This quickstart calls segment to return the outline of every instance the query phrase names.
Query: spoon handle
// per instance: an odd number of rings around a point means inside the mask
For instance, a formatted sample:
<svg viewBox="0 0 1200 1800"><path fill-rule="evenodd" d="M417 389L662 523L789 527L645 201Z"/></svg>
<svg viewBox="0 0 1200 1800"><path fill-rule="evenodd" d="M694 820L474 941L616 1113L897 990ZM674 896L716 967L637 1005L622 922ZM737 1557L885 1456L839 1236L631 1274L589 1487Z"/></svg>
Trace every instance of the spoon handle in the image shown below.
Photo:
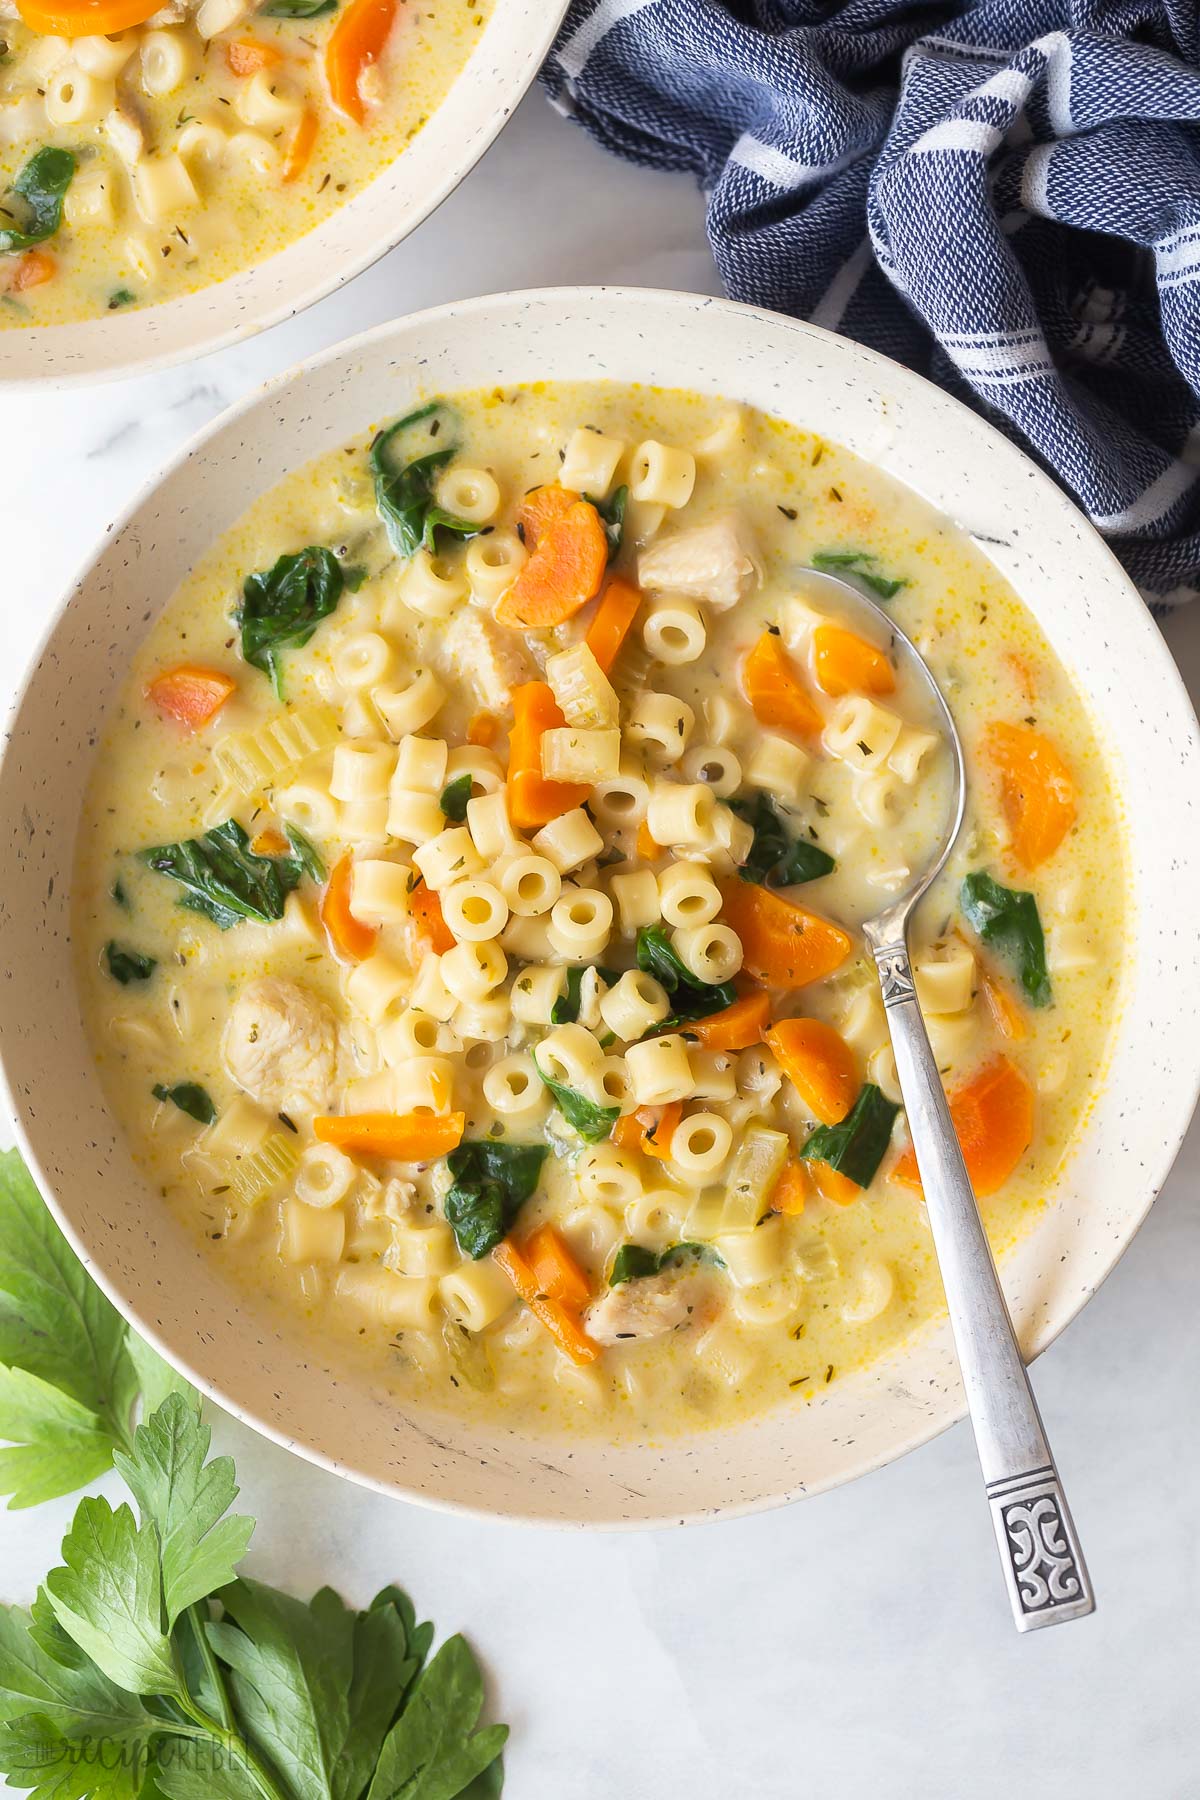
<svg viewBox="0 0 1200 1800"><path fill-rule="evenodd" d="M1017 1630L1022 1632L1091 1613L1094 1599L1084 1559L1024 1365L917 1000L906 942L900 939L873 945L907 1119L920 1174L994 1527Z"/></svg>

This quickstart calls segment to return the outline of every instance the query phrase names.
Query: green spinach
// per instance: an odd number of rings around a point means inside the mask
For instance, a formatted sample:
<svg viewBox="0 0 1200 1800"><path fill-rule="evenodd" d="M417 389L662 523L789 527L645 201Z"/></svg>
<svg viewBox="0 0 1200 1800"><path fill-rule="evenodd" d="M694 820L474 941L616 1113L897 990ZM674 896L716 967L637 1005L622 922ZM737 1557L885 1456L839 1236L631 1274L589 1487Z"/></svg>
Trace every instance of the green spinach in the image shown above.
<svg viewBox="0 0 1200 1800"><path fill-rule="evenodd" d="M259 8L260 16L275 18L309 20L321 17L337 10L338 0L268 0L267 4Z"/></svg>
<svg viewBox="0 0 1200 1800"><path fill-rule="evenodd" d="M964 916L981 940L993 947L1010 962L1018 974L1023 991L1033 1006L1041 1008L1051 1003L1053 996L1046 961L1045 941L1036 898L1031 892L1008 889L984 871L974 871L965 877L960 892L960 905Z"/></svg>
<svg viewBox="0 0 1200 1800"><path fill-rule="evenodd" d="M161 1102L169 1102L200 1124L211 1125L217 1117L217 1110L207 1091L199 1084L186 1082L167 1087L163 1084L155 1084L152 1089L153 1096Z"/></svg>
<svg viewBox="0 0 1200 1800"><path fill-rule="evenodd" d="M43 146L25 163L13 182L10 191L21 203L19 216L12 225L0 228L0 253L22 251L48 239L60 228L64 198L76 171L78 161L70 151L52 146ZM11 211L4 206L2 215L13 218Z"/></svg>
<svg viewBox="0 0 1200 1800"><path fill-rule="evenodd" d="M535 1192L548 1147L482 1139L462 1141L444 1160L453 1183L444 1197L444 1213L462 1253L477 1261L503 1240L521 1207Z"/></svg>
<svg viewBox="0 0 1200 1800"><path fill-rule="evenodd" d="M852 1110L839 1124L818 1126L810 1135L800 1152L802 1159L821 1161L865 1190L871 1185L890 1143L893 1125L900 1107L886 1099L878 1087L869 1083L864 1085Z"/></svg>
<svg viewBox="0 0 1200 1800"><path fill-rule="evenodd" d="M580 1010L582 980L586 970L583 965L568 966L565 992L554 1001L551 1010L551 1024L558 1025L577 1022ZM615 971L598 965L596 971L608 987L612 985L620 978Z"/></svg>
<svg viewBox="0 0 1200 1800"><path fill-rule="evenodd" d="M550 1093L563 1117L584 1140L590 1143L598 1143L608 1138L620 1114L619 1106L606 1107L593 1102L585 1095L554 1080L545 1074L534 1053L533 1060L540 1078Z"/></svg>
<svg viewBox="0 0 1200 1800"><path fill-rule="evenodd" d="M583 496L596 510L603 524L607 541L607 559L610 564L619 554L622 546L625 518L629 496L629 487L623 483L608 500L600 500L588 495Z"/></svg>
<svg viewBox="0 0 1200 1800"><path fill-rule="evenodd" d="M378 433L370 447L368 462L374 481L376 507L393 549L401 558L411 558L421 546L434 553L439 529L465 540L478 534L481 527L446 512L434 502L434 479L459 453L457 416L441 400L434 400Z"/></svg>
<svg viewBox="0 0 1200 1800"><path fill-rule="evenodd" d="M712 1246L692 1241L681 1241L658 1252L631 1242L623 1243L617 1251L608 1278L608 1286L615 1287L631 1280L656 1275L666 1267L689 1256L716 1267L725 1268L724 1261Z"/></svg>
<svg viewBox="0 0 1200 1800"><path fill-rule="evenodd" d="M472 795L473 776L468 772L457 777L446 785L442 791L439 804L443 815L453 823L461 823L466 819L467 807Z"/></svg>
<svg viewBox="0 0 1200 1800"><path fill-rule="evenodd" d="M281 652L288 648L299 648L309 641L320 623L334 612L347 586L347 574L332 551L322 546L309 546L299 552L280 556L270 569L253 573L243 583L242 601L234 616L241 633L241 650L244 660L268 675L278 698L283 699Z"/></svg>
<svg viewBox="0 0 1200 1800"><path fill-rule="evenodd" d="M150 868L176 881L186 890L179 904L208 918L225 931L246 918L269 924L282 918L288 894L307 876L318 879L322 866L315 850L292 826L287 828L292 854L268 858L252 852L248 835L237 821L230 819L197 838L144 850L140 857Z"/></svg>
<svg viewBox="0 0 1200 1800"><path fill-rule="evenodd" d="M733 982L707 984L697 980L679 958L661 925L639 929L636 946L637 967L658 980L671 998L673 1009L671 1018L653 1029L659 1033L682 1021L706 1017L733 1004L737 996Z"/></svg>
<svg viewBox="0 0 1200 1800"><path fill-rule="evenodd" d="M156 959L132 949L122 947L110 940L106 945L104 951L108 971L111 977L122 985L148 980L157 966Z"/></svg>
<svg viewBox="0 0 1200 1800"><path fill-rule="evenodd" d="M736 814L753 827L754 839L750 854L738 872L744 881L770 888L778 888L805 883L831 873L836 866L834 858L816 844L806 839L791 837L780 814L767 794L760 791L751 799L732 799L727 803Z"/></svg>
<svg viewBox="0 0 1200 1800"><path fill-rule="evenodd" d="M908 582L904 579L890 579L873 572L869 566L877 560L873 553L855 552L817 552L812 559L812 566L820 572L838 574L849 574L878 598L885 601L892 599Z"/></svg>

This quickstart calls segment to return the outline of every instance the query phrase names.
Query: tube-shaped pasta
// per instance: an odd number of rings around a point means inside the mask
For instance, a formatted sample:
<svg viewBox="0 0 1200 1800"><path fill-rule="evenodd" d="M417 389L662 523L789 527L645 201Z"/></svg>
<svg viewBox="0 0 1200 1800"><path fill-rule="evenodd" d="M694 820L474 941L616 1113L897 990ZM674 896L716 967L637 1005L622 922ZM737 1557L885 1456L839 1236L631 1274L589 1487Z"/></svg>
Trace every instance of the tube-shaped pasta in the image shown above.
<svg viewBox="0 0 1200 1800"><path fill-rule="evenodd" d="M913 959L913 971L918 1001L924 1013L936 1015L956 1014L966 1011L974 999L976 983L976 959L967 944L955 940Z"/></svg>
<svg viewBox="0 0 1200 1800"><path fill-rule="evenodd" d="M558 478L565 488L601 501L607 497L626 446L622 441L585 427L576 429L566 444Z"/></svg>
<svg viewBox="0 0 1200 1800"><path fill-rule="evenodd" d="M767 734L760 739L746 768L746 777L751 784L790 802L798 802L803 792L810 760L805 751L791 741Z"/></svg>
<svg viewBox="0 0 1200 1800"><path fill-rule="evenodd" d="M441 975L447 989L459 1001L470 1006L487 999L505 979L508 967L507 958L497 942L461 942L441 956Z"/></svg>
<svg viewBox="0 0 1200 1800"><path fill-rule="evenodd" d="M170 153L157 158L140 160L133 169L133 187L136 206L143 219L152 224L171 223L179 213L197 205L199 197L186 165L180 156Z"/></svg>
<svg viewBox="0 0 1200 1800"><path fill-rule="evenodd" d="M494 605L509 588L527 559L528 553L514 532L496 531L472 540L466 549L464 567L472 595L489 606Z"/></svg>
<svg viewBox="0 0 1200 1800"><path fill-rule="evenodd" d="M695 927L709 924L721 910L721 895L707 867L701 863L682 860L671 863L658 878L661 916L668 924L678 927Z"/></svg>
<svg viewBox="0 0 1200 1800"><path fill-rule="evenodd" d="M695 459L690 452L661 444L655 440L646 440L635 448L632 458L630 493L634 500L676 509L685 506L691 498L694 487L696 471Z"/></svg>
<svg viewBox="0 0 1200 1800"><path fill-rule="evenodd" d="M422 1056L413 1058L389 1071L393 1110L401 1114L426 1109L442 1114L450 1109L453 1097L455 1067L447 1057Z"/></svg>
<svg viewBox="0 0 1200 1800"><path fill-rule="evenodd" d="M485 469L456 464L443 471L436 483L435 494L438 505L454 516L476 526L488 525L493 522L500 508L500 488L491 473Z"/></svg>
<svg viewBox="0 0 1200 1800"><path fill-rule="evenodd" d="M669 666L685 665L697 661L705 649L707 638L705 622L698 606L688 599L660 599L649 611L642 624L642 639L647 650L656 661Z"/></svg>
<svg viewBox="0 0 1200 1800"><path fill-rule="evenodd" d="M409 1000L412 1007L444 1024L450 1020L458 1003L458 997L450 992L443 977L440 956L428 956L423 958L413 976Z"/></svg>
<svg viewBox="0 0 1200 1800"><path fill-rule="evenodd" d="M615 778L594 784L588 807L596 821L612 829L637 825L645 818L649 799L649 786L640 767L627 766L623 763L620 772Z"/></svg>
<svg viewBox="0 0 1200 1800"><path fill-rule="evenodd" d="M183 31L151 30L142 35L140 48L141 80L145 92L152 97L161 97L176 91L193 72L196 61L192 39ZM260 121L249 119L252 124Z"/></svg>
<svg viewBox="0 0 1200 1800"><path fill-rule="evenodd" d="M631 741L651 751L660 761L668 764L678 762L687 747L695 721L694 711L687 703L673 695L656 693L642 693L635 696L628 709L625 725L626 734Z"/></svg>
<svg viewBox="0 0 1200 1800"><path fill-rule="evenodd" d="M64 217L71 228L76 229L89 223L109 225L115 224L117 216L117 205L115 192L116 172L100 167L80 169L73 180L64 200Z"/></svg>
<svg viewBox="0 0 1200 1800"><path fill-rule="evenodd" d="M531 842L532 851L553 864L560 874L566 874L601 854L604 848L604 840L583 808L575 808L554 819L536 833Z"/></svg>
<svg viewBox="0 0 1200 1800"><path fill-rule="evenodd" d="M441 1277L438 1288L442 1301L450 1315L460 1324L473 1333L481 1332L500 1318L515 1304L517 1296L506 1275L490 1257L485 1257L476 1262L461 1264L458 1268Z"/></svg>
<svg viewBox="0 0 1200 1800"><path fill-rule="evenodd" d="M386 796L396 757L395 749L391 744L360 740L339 743L333 754L330 791L337 800L349 802L378 799Z"/></svg>
<svg viewBox="0 0 1200 1800"><path fill-rule="evenodd" d="M348 844L382 846L387 838L388 800L384 797L342 802L339 818L340 835Z"/></svg>
<svg viewBox="0 0 1200 1800"><path fill-rule="evenodd" d="M377 949L372 955L361 962L347 975L345 990L350 1003L370 1024L378 1024L392 1007L406 996L411 984L409 972L398 961Z"/></svg>
<svg viewBox="0 0 1200 1800"><path fill-rule="evenodd" d="M447 759L446 780L451 782L466 774L471 776L473 790L477 790L481 796L499 791L504 784L505 770L495 752L483 746L467 744L451 748Z"/></svg>
<svg viewBox="0 0 1200 1800"><path fill-rule="evenodd" d="M115 93L113 81L87 72L74 63L67 63L54 71L46 80L43 103L47 120L52 125L71 126L99 123L114 105ZM190 203L184 198L182 205Z"/></svg>
<svg viewBox="0 0 1200 1800"><path fill-rule="evenodd" d="M550 917L546 914L541 916L511 917L501 937L502 946L508 954L528 963L554 962L560 959L550 939Z"/></svg>
<svg viewBox="0 0 1200 1800"><path fill-rule="evenodd" d="M910 785L916 781L923 761L936 748L940 741L939 735L904 724L899 732L888 756L888 766L901 782Z"/></svg>
<svg viewBox="0 0 1200 1800"><path fill-rule="evenodd" d="M385 1258L387 1268L409 1279L435 1278L447 1274L457 1266L459 1259L451 1228L440 1220L423 1226L406 1225L393 1228L392 1241Z"/></svg>
<svg viewBox="0 0 1200 1800"><path fill-rule="evenodd" d="M496 1114L512 1124L530 1125L542 1117L549 1108L549 1095L539 1076L531 1054L522 1052L505 1057L490 1068L483 1078L482 1089L484 1099Z"/></svg>
<svg viewBox="0 0 1200 1800"><path fill-rule="evenodd" d="M377 1040L381 1058L387 1067L394 1068L414 1058L426 1057L436 1053L449 1056L461 1049L461 1042L453 1027L411 1006L397 1017L389 1020L378 1029Z"/></svg>
<svg viewBox="0 0 1200 1800"><path fill-rule="evenodd" d="M605 1057L600 1045L591 1032L576 1022L555 1027L541 1040L536 1051L536 1062L543 1076L578 1091L591 1092L598 1086L604 1069Z"/></svg>
<svg viewBox="0 0 1200 1800"><path fill-rule="evenodd" d="M520 843L510 821L504 794L497 792L477 796L468 801L466 812L466 823L476 849L482 859L489 863L514 853Z"/></svg>
<svg viewBox="0 0 1200 1800"><path fill-rule="evenodd" d="M420 548L407 564L394 594L402 607L423 617L435 620L445 620L467 596L468 584L464 569ZM387 622L391 623L392 609L390 603L386 615Z"/></svg>
<svg viewBox="0 0 1200 1800"><path fill-rule="evenodd" d="M695 1047L690 1050L689 1058L693 1074L693 1093L695 1098L726 1102L734 1099L737 1091L735 1065L728 1053Z"/></svg>
<svg viewBox="0 0 1200 1800"><path fill-rule="evenodd" d="M742 784L742 766L736 754L726 746L706 744L689 747L682 760L681 772L687 782L707 785L717 798L727 798L737 793Z"/></svg>
<svg viewBox="0 0 1200 1800"><path fill-rule="evenodd" d="M659 1188L635 1195L625 1207L624 1224L629 1236L638 1242L663 1247L678 1241L682 1234L685 1207L679 1194L668 1188Z"/></svg>
<svg viewBox="0 0 1200 1800"><path fill-rule="evenodd" d="M483 865L466 826L452 826L413 850L412 860L430 888L437 892L458 881L476 876L482 872Z"/></svg>
<svg viewBox="0 0 1200 1800"><path fill-rule="evenodd" d="M350 910L353 917L366 924L382 926L402 923L409 915L409 888L412 872L408 865L374 859L359 858L353 863L351 873Z"/></svg>
<svg viewBox="0 0 1200 1800"><path fill-rule="evenodd" d="M387 830L389 836L414 846L423 845L440 835L446 823L437 796L401 788L393 781L390 789L387 810Z"/></svg>
<svg viewBox="0 0 1200 1800"><path fill-rule="evenodd" d="M401 739L395 755L394 784L400 788L440 796L446 784L449 750L444 740L409 734Z"/></svg>
<svg viewBox="0 0 1200 1800"><path fill-rule="evenodd" d="M499 889L487 881L475 879L452 883L441 895L442 912L447 927L459 941L484 942L498 937L509 919L508 905Z"/></svg>
<svg viewBox="0 0 1200 1800"><path fill-rule="evenodd" d="M884 766L898 738L902 723L899 716L863 695L849 695L836 702L826 723L823 740L827 753L870 775Z"/></svg>
<svg viewBox="0 0 1200 1800"><path fill-rule="evenodd" d="M358 1169L351 1159L332 1145L319 1143L311 1145L302 1153L293 1179L296 1197L308 1207L325 1208L336 1206L348 1196L358 1176Z"/></svg>
<svg viewBox="0 0 1200 1800"><path fill-rule="evenodd" d="M662 918L658 882L652 870L642 869L612 875L609 884L619 915L620 929L623 936L632 937L642 928L656 924Z"/></svg>
<svg viewBox="0 0 1200 1800"><path fill-rule="evenodd" d="M717 804L711 790L704 784L678 784L660 779L651 789L647 815L647 826L654 841L665 846L688 848L706 848L712 843Z"/></svg>
<svg viewBox="0 0 1200 1800"><path fill-rule="evenodd" d="M635 1042L670 1014L670 1001L665 989L655 978L640 970L630 970L621 975L617 982L599 998L599 1012L604 1025L616 1038L626 1042Z"/></svg>
<svg viewBox="0 0 1200 1800"><path fill-rule="evenodd" d="M243 129L231 135L227 147L227 156L230 162L238 166L251 169L256 175L265 180L277 176L281 163L281 153L274 143L257 130Z"/></svg>
<svg viewBox="0 0 1200 1800"><path fill-rule="evenodd" d="M715 1247L725 1263L730 1278L737 1287L751 1287L767 1282L780 1275L784 1268L785 1244L782 1216L775 1215L763 1221L754 1231L724 1234L716 1239Z"/></svg>
<svg viewBox="0 0 1200 1800"><path fill-rule="evenodd" d="M551 910L549 934L552 945L567 960L575 962L591 962L597 959L607 944L613 923L613 903L607 894L594 890L582 889L567 885Z"/></svg>
<svg viewBox="0 0 1200 1800"><path fill-rule="evenodd" d="M280 82L277 71L265 68L257 71L240 85L235 105L236 111L245 124L270 132L278 132L296 123L303 106L286 81Z"/></svg>
<svg viewBox="0 0 1200 1800"><path fill-rule="evenodd" d="M514 980L511 991L512 1016L521 1023L549 1026L552 1021L553 1007L564 991L566 976L564 967L552 965L534 966L524 968Z"/></svg>
<svg viewBox="0 0 1200 1800"><path fill-rule="evenodd" d="M335 1263L341 1258L345 1244L346 1222L344 1213L335 1210L323 1211L296 1198L289 1198L283 1203L282 1216L281 1254L284 1260L292 1264Z"/></svg>
<svg viewBox="0 0 1200 1800"><path fill-rule="evenodd" d="M446 698L445 688L431 669L424 667L414 670L410 682L402 688L382 686L372 690L372 699L389 734L396 741L418 732L436 716Z"/></svg>
<svg viewBox="0 0 1200 1800"><path fill-rule="evenodd" d="M714 1112L696 1111L681 1120L671 1135L670 1160L683 1176L694 1181L714 1179L723 1167L732 1147L732 1128L726 1119Z"/></svg>
<svg viewBox="0 0 1200 1800"><path fill-rule="evenodd" d="M137 31L127 31L111 38L97 35L75 38L71 44L71 54L78 66L90 74L103 78L112 79L116 77L139 48Z"/></svg>
<svg viewBox="0 0 1200 1800"><path fill-rule="evenodd" d="M659 1105L683 1100L692 1093L693 1082L685 1039L677 1034L670 1034L639 1043L630 1045L625 1054L625 1061L635 1100L638 1105Z"/></svg>
<svg viewBox="0 0 1200 1800"><path fill-rule="evenodd" d="M338 1298L364 1313L372 1319L391 1328L420 1331L434 1329L438 1319L439 1283L431 1277L408 1279L385 1268L363 1264L348 1264L339 1271L336 1284Z"/></svg>
<svg viewBox="0 0 1200 1800"><path fill-rule="evenodd" d="M316 778L297 780L276 792L276 802L281 814L308 835L321 839L336 836L338 829L339 807L326 785L322 785Z"/></svg>
<svg viewBox="0 0 1200 1800"><path fill-rule="evenodd" d="M641 1192L641 1182L633 1158L610 1143L604 1143L590 1147L581 1156L574 1174L583 1200L611 1207L623 1207Z"/></svg>
<svg viewBox="0 0 1200 1800"><path fill-rule="evenodd" d="M562 881L558 870L548 858L531 851L517 851L495 864L492 874L511 912L522 918L533 918L548 913L558 900L562 890Z"/></svg>
<svg viewBox="0 0 1200 1800"><path fill-rule="evenodd" d="M512 1014L507 995L498 992L478 1001L461 1003L456 1009L453 1018L454 1029L464 1044L470 1046L477 1044L497 1044L508 1037L512 1023ZM471 1053L468 1047L468 1064Z"/></svg>
<svg viewBox="0 0 1200 1800"><path fill-rule="evenodd" d="M897 791L901 785L898 777L887 768L875 774L864 776L855 783L852 798L857 811L866 823L880 830L892 821Z"/></svg>
<svg viewBox="0 0 1200 1800"><path fill-rule="evenodd" d="M384 681L390 673L394 662L394 651L387 639L377 632L359 631L348 637L337 647L332 659L334 675L343 688L350 692L360 692L373 689Z"/></svg>

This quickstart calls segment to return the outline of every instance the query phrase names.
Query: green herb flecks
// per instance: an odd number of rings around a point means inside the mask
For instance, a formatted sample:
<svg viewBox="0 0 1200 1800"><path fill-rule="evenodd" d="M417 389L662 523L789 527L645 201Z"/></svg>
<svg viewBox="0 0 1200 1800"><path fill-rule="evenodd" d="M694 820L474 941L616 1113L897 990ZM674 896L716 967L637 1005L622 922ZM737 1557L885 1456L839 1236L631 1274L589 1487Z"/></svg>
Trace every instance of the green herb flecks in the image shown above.
<svg viewBox="0 0 1200 1800"><path fill-rule="evenodd" d="M472 795L473 776L468 772L449 782L442 791L439 804L443 815L453 823L461 823L466 819L467 807Z"/></svg>
<svg viewBox="0 0 1200 1800"><path fill-rule="evenodd" d="M585 1095L549 1077L539 1065L535 1051L533 1059L538 1074L567 1123L588 1143L598 1143L609 1137L620 1113L619 1106L605 1107L594 1102Z"/></svg>
<svg viewBox="0 0 1200 1800"><path fill-rule="evenodd" d="M477 1260L495 1247L505 1236L520 1209L536 1190L548 1148L543 1145L522 1145L490 1140L469 1140L459 1144L444 1160L453 1182L444 1199L444 1213L462 1253Z"/></svg>
<svg viewBox="0 0 1200 1800"><path fill-rule="evenodd" d="M161 1102L170 1103L202 1125L212 1124L217 1116L216 1107L205 1088L195 1083L186 1082L170 1086L155 1084L152 1089L153 1096Z"/></svg>
<svg viewBox="0 0 1200 1800"><path fill-rule="evenodd" d="M1047 968L1044 935L1036 899L1032 892L1008 889L984 871L974 871L965 877L960 892L960 904L964 917L983 942L996 950L1012 965L1031 1004L1040 1008L1052 1003L1053 991Z"/></svg>
<svg viewBox="0 0 1200 1800"><path fill-rule="evenodd" d="M109 975L123 986L148 980L157 966L156 959L130 948L121 946L111 940L105 945L104 954Z"/></svg>
<svg viewBox="0 0 1200 1800"><path fill-rule="evenodd" d="M13 182L8 194L19 202L15 224L0 227L0 253L23 251L48 239L59 230L62 220L63 202L77 168L76 158L69 150L44 145L24 165ZM7 201L3 210L10 218L14 215Z"/></svg>
<svg viewBox="0 0 1200 1800"><path fill-rule="evenodd" d="M791 837L782 817L767 794L759 791L752 798L732 799L727 803L736 814L753 827L754 839L750 854L738 872L744 881L770 888L779 888L808 882L831 873L836 867L834 858L810 840Z"/></svg>
<svg viewBox="0 0 1200 1800"><path fill-rule="evenodd" d="M118 288L110 294L107 303L107 310L116 310L136 303L136 295L130 290L126 288Z"/></svg>
<svg viewBox="0 0 1200 1800"><path fill-rule="evenodd" d="M802 1158L825 1163L864 1190L870 1186L889 1147L893 1125L900 1107L886 1099L878 1087L869 1083L864 1085L851 1112L839 1124L818 1126L809 1136L800 1152Z"/></svg>
<svg viewBox="0 0 1200 1800"><path fill-rule="evenodd" d="M307 875L318 880L324 869L313 846L292 827L287 830L293 853L274 857L259 856L251 850L248 835L236 820L228 820L197 838L144 850L140 857L150 868L176 881L185 891L179 904L208 918L225 931L246 918L269 924L282 918L287 897Z"/></svg>
<svg viewBox="0 0 1200 1800"><path fill-rule="evenodd" d="M463 539L477 535L481 527L446 512L434 501L434 480L459 452L457 416L442 402L436 399L381 431L371 444L368 461L374 481L376 506L391 545L399 556L410 559L419 548L436 551L438 530Z"/></svg>
<svg viewBox="0 0 1200 1800"><path fill-rule="evenodd" d="M849 575L879 599L885 601L892 599L907 583L906 579L891 579L878 574L870 567L878 560L872 553L853 551L849 552L818 552L812 556L812 566L820 572Z"/></svg>
<svg viewBox="0 0 1200 1800"><path fill-rule="evenodd" d="M283 699L281 654L285 649L302 647L310 640L320 623L334 612L347 585L347 574L330 548L310 546L296 553L280 556L270 569L249 575L243 585L242 601L234 616L241 632L241 652L244 660L268 675L278 698Z"/></svg>
<svg viewBox="0 0 1200 1800"><path fill-rule="evenodd" d="M615 1287L631 1280L657 1275L665 1268L689 1258L720 1268L725 1268L724 1261L712 1246L692 1241L681 1241L658 1252L631 1242L623 1243L617 1251L608 1277L608 1286Z"/></svg>

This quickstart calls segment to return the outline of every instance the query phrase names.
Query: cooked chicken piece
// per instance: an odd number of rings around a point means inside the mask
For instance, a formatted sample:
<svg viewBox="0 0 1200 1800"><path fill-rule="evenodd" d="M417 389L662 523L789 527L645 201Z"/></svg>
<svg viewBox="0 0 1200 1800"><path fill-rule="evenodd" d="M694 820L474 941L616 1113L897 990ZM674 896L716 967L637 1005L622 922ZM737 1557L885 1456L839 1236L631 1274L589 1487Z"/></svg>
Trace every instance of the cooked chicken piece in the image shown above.
<svg viewBox="0 0 1200 1800"><path fill-rule="evenodd" d="M234 1080L258 1103L273 1111L328 1112L334 1095L338 1069L338 1034L334 1016L324 1003L298 984L282 978L264 977L249 982L237 997L225 1031L222 1047L226 1065Z"/></svg>
<svg viewBox="0 0 1200 1800"><path fill-rule="evenodd" d="M145 133L128 97L122 95L104 118L104 129L115 151L122 161L130 166L136 163L145 151Z"/></svg>
<svg viewBox="0 0 1200 1800"><path fill-rule="evenodd" d="M447 667L468 682L475 692L481 706L499 711L507 710L512 689L537 678L537 672L522 645L519 635L500 625L487 613L476 607L464 605L452 618L441 635L439 647Z"/></svg>
<svg viewBox="0 0 1200 1800"><path fill-rule="evenodd" d="M646 1341L666 1334L687 1323L699 1296L698 1285L693 1276L667 1271L662 1274L630 1280L612 1289L588 1308L583 1317L585 1332L598 1344L606 1346L629 1340Z"/></svg>
<svg viewBox="0 0 1200 1800"><path fill-rule="evenodd" d="M20 16L15 0L0 0L0 22L16 22Z"/></svg>
<svg viewBox="0 0 1200 1800"><path fill-rule="evenodd" d="M707 525L674 533L642 552L638 559L638 584L649 591L666 591L705 601L722 611L744 598L761 581L762 567L754 543L740 517L730 513Z"/></svg>

